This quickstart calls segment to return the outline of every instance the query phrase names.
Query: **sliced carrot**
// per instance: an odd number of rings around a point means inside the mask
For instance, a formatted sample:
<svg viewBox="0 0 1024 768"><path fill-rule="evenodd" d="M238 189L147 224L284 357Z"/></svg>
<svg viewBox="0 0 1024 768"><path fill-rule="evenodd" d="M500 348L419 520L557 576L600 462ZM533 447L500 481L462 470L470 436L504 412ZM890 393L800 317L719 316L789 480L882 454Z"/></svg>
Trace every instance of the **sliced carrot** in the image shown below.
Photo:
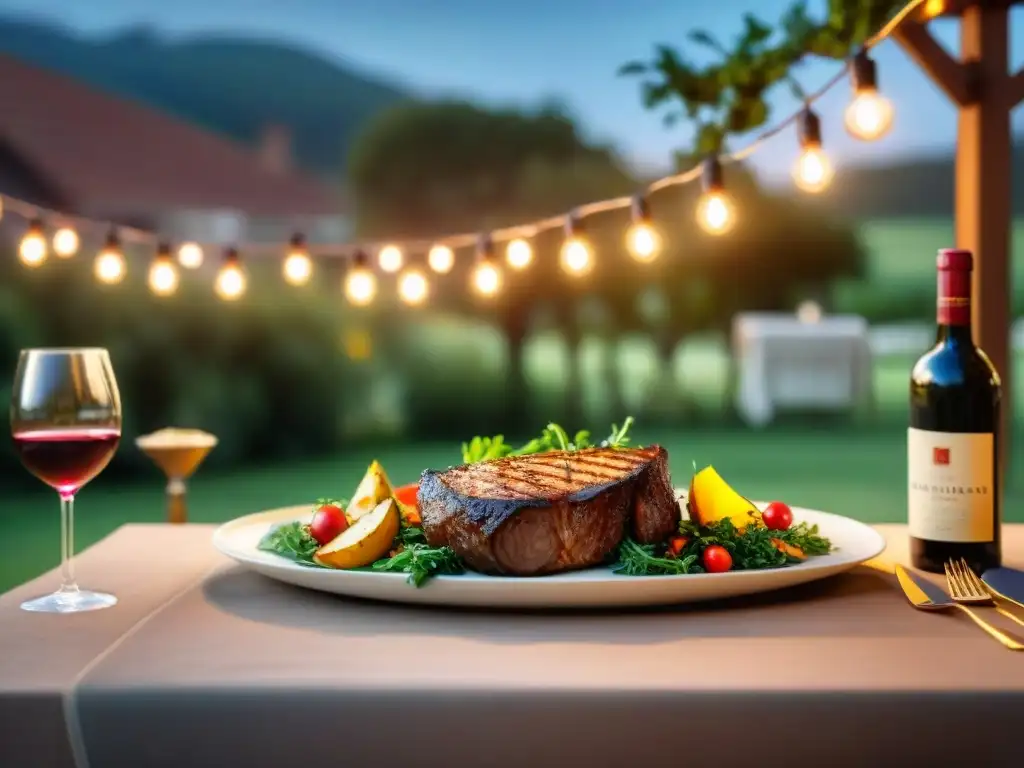
<svg viewBox="0 0 1024 768"><path fill-rule="evenodd" d="M799 560L805 560L807 556L805 552L800 548L793 545L788 544L777 538L772 538L771 541L774 546L780 551L789 556Z"/></svg>
<svg viewBox="0 0 1024 768"><path fill-rule="evenodd" d="M393 493L395 499L403 504L410 506L416 506L417 502L418 483L412 483L396 488Z"/></svg>
<svg viewBox="0 0 1024 768"><path fill-rule="evenodd" d="M678 557L689 543L689 537L680 535L670 538L666 554L673 557Z"/></svg>

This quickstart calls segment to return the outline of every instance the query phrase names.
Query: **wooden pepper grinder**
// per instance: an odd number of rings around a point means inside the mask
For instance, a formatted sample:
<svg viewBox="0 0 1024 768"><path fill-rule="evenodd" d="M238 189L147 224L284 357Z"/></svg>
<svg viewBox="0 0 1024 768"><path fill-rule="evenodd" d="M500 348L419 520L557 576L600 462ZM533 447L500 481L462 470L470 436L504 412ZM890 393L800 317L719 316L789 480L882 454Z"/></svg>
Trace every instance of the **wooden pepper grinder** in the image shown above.
<svg viewBox="0 0 1024 768"><path fill-rule="evenodd" d="M164 473L167 479L166 495L168 523L187 523L186 480L192 476L218 442L218 437L200 430L192 429L165 428L137 438L136 444Z"/></svg>

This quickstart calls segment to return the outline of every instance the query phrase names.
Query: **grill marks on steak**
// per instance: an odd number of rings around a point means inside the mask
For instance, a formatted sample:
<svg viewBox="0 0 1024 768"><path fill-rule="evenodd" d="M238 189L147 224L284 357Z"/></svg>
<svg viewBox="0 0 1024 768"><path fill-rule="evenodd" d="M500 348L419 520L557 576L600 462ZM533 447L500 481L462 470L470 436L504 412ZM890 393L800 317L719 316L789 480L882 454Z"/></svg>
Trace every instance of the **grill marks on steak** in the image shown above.
<svg viewBox="0 0 1024 768"><path fill-rule="evenodd" d="M590 449L576 452L557 451L520 457L513 457L455 468L444 473L443 483L457 492L480 498L533 500L540 498L554 499L624 479L649 459L638 453L600 449Z"/></svg>
<svg viewBox="0 0 1024 768"><path fill-rule="evenodd" d="M534 575L587 567L601 563L616 549L628 525L635 539L643 543L661 542L675 531L680 515L668 475L666 451L658 446L624 450L598 448L572 452L558 451L467 465L440 472L427 470L421 479L417 500L427 540L434 546L450 546L475 570L490 573Z"/></svg>

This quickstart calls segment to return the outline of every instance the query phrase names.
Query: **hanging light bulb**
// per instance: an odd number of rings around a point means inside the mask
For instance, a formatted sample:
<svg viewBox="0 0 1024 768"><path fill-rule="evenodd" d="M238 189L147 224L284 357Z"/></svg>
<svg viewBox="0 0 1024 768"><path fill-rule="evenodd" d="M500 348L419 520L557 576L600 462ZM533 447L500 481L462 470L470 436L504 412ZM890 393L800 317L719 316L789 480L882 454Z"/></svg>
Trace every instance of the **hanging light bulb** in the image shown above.
<svg viewBox="0 0 1024 768"><path fill-rule="evenodd" d="M70 227L65 226L58 229L54 234L52 240L52 247L56 255L61 258L69 258L75 255L79 249L80 243L79 237L76 231Z"/></svg>
<svg viewBox="0 0 1024 768"><path fill-rule="evenodd" d="M493 242L490 236L485 234L479 237L477 249L477 263L474 269L472 278L473 286L477 292L486 297L494 296L500 290L502 281L502 275L495 258Z"/></svg>
<svg viewBox="0 0 1024 768"><path fill-rule="evenodd" d="M891 102L880 94L878 90L876 63L864 51L860 51L853 58L851 69L851 78L855 96L844 113L844 121L847 131L855 138L865 141L877 140L886 134L891 128L893 120L893 108Z"/></svg>
<svg viewBox="0 0 1024 768"><path fill-rule="evenodd" d="M439 244L432 246L428 253L428 264L435 273L444 274L450 272L454 265L454 254L451 248L445 245Z"/></svg>
<svg viewBox="0 0 1024 768"><path fill-rule="evenodd" d="M19 244L19 258L24 265L30 267L37 267L44 263L47 257L47 244L45 236L44 226L41 220L37 218L31 221Z"/></svg>
<svg viewBox="0 0 1024 768"><path fill-rule="evenodd" d="M187 269L197 269L202 265L204 258L204 254L202 249L197 243L191 242L186 242L181 245L178 250L178 261L181 266Z"/></svg>
<svg viewBox="0 0 1024 768"><path fill-rule="evenodd" d="M168 296L176 292L179 282L179 276L177 267L171 253L171 246L165 242L161 242L158 246L156 255L150 267L148 275L148 283L152 292L159 296Z"/></svg>
<svg viewBox="0 0 1024 768"><path fill-rule="evenodd" d="M633 200L632 207L632 223L627 233L627 249L636 260L643 263L652 262L658 255L661 248L661 240L659 234L652 224L649 206L646 199L638 194Z"/></svg>
<svg viewBox="0 0 1024 768"><path fill-rule="evenodd" d="M920 13L924 20L928 20L937 17L946 11L946 0L925 0Z"/></svg>
<svg viewBox="0 0 1024 768"><path fill-rule="evenodd" d="M352 262L344 279L344 289L346 296L351 303L358 306L366 306L372 302L377 292L377 279L369 265L369 260L365 252L358 249L352 256Z"/></svg>
<svg viewBox="0 0 1024 768"><path fill-rule="evenodd" d="M828 187L834 175L834 168L829 158L822 150L821 125L817 114L807 108L801 114L799 125L799 139L801 147L801 153L792 171L795 184L801 190L811 193L818 193Z"/></svg>
<svg viewBox="0 0 1024 768"><path fill-rule="evenodd" d="M717 156L713 155L705 160L703 168L703 190L697 208L697 222L708 234L721 235L731 230L736 222L735 206L731 198L726 192L724 186L722 166Z"/></svg>
<svg viewBox="0 0 1024 768"><path fill-rule="evenodd" d="M411 306L421 305L429 296L429 284L423 270L415 266L409 266L399 275L398 284L398 293L401 300Z"/></svg>
<svg viewBox="0 0 1024 768"><path fill-rule="evenodd" d="M560 254L562 268L568 273L575 276L581 276L591 271L593 264L593 259L590 245L582 235L582 225L575 213L570 213L567 217L565 227L565 234L566 238L562 245Z"/></svg>
<svg viewBox="0 0 1024 768"><path fill-rule="evenodd" d="M394 273L400 270L404 261L403 253L399 247L395 245L389 244L380 249L378 256L379 267L385 272L390 273Z"/></svg>
<svg viewBox="0 0 1024 768"><path fill-rule="evenodd" d="M97 255L94 261L94 273L98 281L107 284L116 284L122 281L126 272L126 264L119 237L115 229L111 227L103 247Z"/></svg>
<svg viewBox="0 0 1024 768"><path fill-rule="evenodd" d="M313 266L302 234L296 233L290 240L289 250L282 266L284 278L289 283L297 286L307 284L311 277Z"/></svg>
<svg viewBox="0 0 1024 768"><path fill-rule="evenodd" d="M533 254L533 250L528 240L524 238L515 238L509 242L506 248L506 260L513 269L521 270L526 268L532 262Z"/></svg>
<svg viewBox="0 0 1024 768"><path fill-rule="evenodd" d="M222 265L216 275L214 289L217 295L223 300L232 301L239 299L245 293L247 286L247 277L241 263L240 255L235 247L227 247L224 253Z"/></svg>

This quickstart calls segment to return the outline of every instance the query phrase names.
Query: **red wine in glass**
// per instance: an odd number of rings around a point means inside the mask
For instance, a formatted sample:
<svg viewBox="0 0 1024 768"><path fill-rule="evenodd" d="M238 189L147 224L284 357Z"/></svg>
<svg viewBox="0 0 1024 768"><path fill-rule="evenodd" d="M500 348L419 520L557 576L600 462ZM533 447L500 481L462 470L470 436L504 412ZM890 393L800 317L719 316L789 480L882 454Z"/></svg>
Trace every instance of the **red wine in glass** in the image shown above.
<svg viewBox="0 0 1024 768"><path fill-rule="evenodd" d="M28 431L15 433L13 437L16 449L24 466L39 479L63 495L73 495L103 470L113 457L120 440L120 431L107 428L82 428L78 429Z"/></svg>
<svg viewBox="0 0 1024 768"><path fill-rule="evenodd" d="M121 432L121 407L118 389L107 350L99 348L43 348L23 350L19 357L10 404L11 432L16 450L27 470L57 492L60 501L61 539L61 586L54 593L26 601L20 606L29 612L70 613L108 608L118 603L115 595L79 588L74 574L74 507L77 493L108 465L119 444Z"/></svg>

